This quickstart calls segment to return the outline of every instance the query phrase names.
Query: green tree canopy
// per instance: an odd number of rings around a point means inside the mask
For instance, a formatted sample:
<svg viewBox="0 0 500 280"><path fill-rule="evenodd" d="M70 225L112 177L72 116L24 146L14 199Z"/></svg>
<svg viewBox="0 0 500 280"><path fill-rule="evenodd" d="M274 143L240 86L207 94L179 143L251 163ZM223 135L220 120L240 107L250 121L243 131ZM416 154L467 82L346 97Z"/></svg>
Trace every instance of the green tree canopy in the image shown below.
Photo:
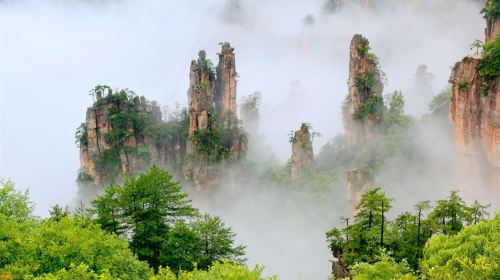
<svg viewBox="0 0 500 280"><path fill-rule="evenodd" d="M18 221L25 220L31 216L33 205L29 200L29 195L28 191L20 192L15 189L15 185L13 181L8 181L0 180L0 214L5 215L5 216Z"/></svg>
<svg viewBox="0 0 500 280"><path fill-rule="evenodd" d="M90 274L108 274L114 279L142 279L149 274L149 269L146 263L139 261L129 250L127 240L117 237L102 230L95 224L90 221L68 216L57 221L50 219L39 221L32 220L19 222L0 215L0 274L12 275L14 279L24 279L39 276L54 277L47 274L55 274L76 273L84 273L83 269L77 267L81 264L88 266ZM66 279L62 277L56 279Z"/></svg>
<svg viewBox="0 0 500 280"><path fill-rule="evenodd" d="M500 279L500 251L498 245L500 241L500 214L497 214L493 220L480 222L479 224L467 227L454 236L448 236L443 234L439 234L432 237L427 243L424 250L424 258L421 264L422 273L430 279Z"/></svg>

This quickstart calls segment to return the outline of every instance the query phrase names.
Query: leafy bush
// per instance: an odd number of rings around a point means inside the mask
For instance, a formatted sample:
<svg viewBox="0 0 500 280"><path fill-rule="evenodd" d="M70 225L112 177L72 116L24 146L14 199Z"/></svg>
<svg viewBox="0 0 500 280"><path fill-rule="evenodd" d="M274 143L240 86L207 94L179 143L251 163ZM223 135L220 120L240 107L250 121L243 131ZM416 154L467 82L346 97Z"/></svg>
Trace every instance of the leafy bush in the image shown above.
<svg viewBox="0 0 500 280"><path fill-rule="evenodd" d="M385 280L389 279L394 280L415 280L419 279L413 274L413 272L409 266L405 261L399 262L395 262L395 260L386 253L382 251L382 254L377 262L371 264L363 262L355 264L351 267L352 271L353 279L358 280Z"/></svg>
<svg viewBox="0 0 500 280"><path fill-rule="evenodd" d="M485 19L489 20L493 20L499 17L500 15L500 0L493 0L487 4L481 11L481 12L484 16Z"/></svg>
<svg viewBox="0 0 500 280"><path fill-rule="evenodd" d="M427 243L424 250L424 259L421 264L422 273L430 279L500 279L500 251L498 248L498 243L500 239L500 213L492 221L485 221L475 225L467 227L454 236L448 236L441 234L433 236Z"/></svg>
<svg viewBox="0 0 500 280"><path fill-rule="evenodd" d="M434 114L438 114L446 112L448 112L451 100L451 89L452 88L448 87L444 89L440 92L440 93L433 97L430 103L429 104L429 110Z"/></svg>
<svg viewBox="0 0 500 280"><path fill-rule="evenodd" d="M86 123L81 123L81 124L77 129L75 133L75 143L78 147L87 146L88 144L88 140L87 127Z"/></svg>
<svg viewBox="0 0 500 280"><path fill-rule="evenodd" d="M0 273L13 275L14 279L29 279L39 276L44 276L39 279L69 279L62 275L88 275L105 273L110 275L112 279L142 279L149 274L149 269L146 263L139 261L129 250L127 241L105 232L97 225L87 220L73 217L66 217L59 220L50 220L17 222L0 214ZM83 264L85 267L75 267L74 264ZM92 272L84 268L86 267L91 268Z"/></svg>
<svg viewBox="0 0 500 280"><path fill-rule="evenodd" d="M381 96L377 95L373 95L366 101L368 102L363 103L359 109L355 112L354 117L354 118L358 120L362 120L366 118L377 119L381 118L383 111L384 108L383 103L383 99Z"/></svg>
<svg viewBox="0 0 500 280"><path fill-rule="evenodd" d="M0 179L0 214L12 219L19 221L26 220L31 216L33 208L33 204L29 200L28 194L29 195L28 191L22 192L16 190L14 182L10 181L5 181Z"/></svg>
<svg viewBox="0 0 500 280"><path fill-rule="evenodd" d="M459 92L464 93L468 91L469 89L469 85L467 81L460 81L458 84L458 88Z"/></svg>
<svg viewBox="0 0 500 280"><path fill-rule="evenodd" d="M500 36L497 36L495 39L485 44L483 50L483 57L479 62L478 66L479 75L481 83L481 90L483 95L487 96L490 89L494 80L496 80L500 75Z"/></svg>
<svg viewBox="0 0 500 280"><path fill-rule="evenodd" d="M150 278L150 280L272 280L276 280L277 276L267 277L262 276L263 267L257 266L252 270L244 266L231 262L225 261L215 263L206 271L196 269L190 272L181 271L177 277L169 268L160 268L158 274Z"/></svg>
<svg viewBox="0 0 500 280"><path fill-rule="evenodd" d="M357 73L356 74L355 78L358 91L365 93L370 92L375 84L374 77L374 73L371 71L367 71L367 72L363 74Z"/></svg>

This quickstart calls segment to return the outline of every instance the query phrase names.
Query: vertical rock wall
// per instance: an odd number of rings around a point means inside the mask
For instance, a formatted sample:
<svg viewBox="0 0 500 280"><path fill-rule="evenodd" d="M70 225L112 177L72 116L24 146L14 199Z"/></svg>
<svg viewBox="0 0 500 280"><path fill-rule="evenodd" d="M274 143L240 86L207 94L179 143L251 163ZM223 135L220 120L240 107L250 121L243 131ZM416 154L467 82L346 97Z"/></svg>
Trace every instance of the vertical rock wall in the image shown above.
<svg viewBox="0 0 500 280"><path fill-rule="evenodd" d="M457 172L459 182L469 183L474 182L482 182L482 185L489 186L495 193L500 193L500 77L496 77L490 84L485 85L480 76L479 67L485 57L485 53L471 57L466 57L454 66L450 79L452 86L452 98L450 107L454 130L456 148L458 153ZM500 18L486 16L486 42L490 42L499 35ZM493 5L493 1L487 1L487 5Z"/></svg>
<svg viewBox="0 0 500 280"><path fill-rule="evenodd" d="M229 43L222 43L221 53L219 53L219 62L216 70L217 74L216 87L215 104L218 117L224 128L229 128L237 125L237 107L236 103L237 91L237 74L236 70L234 48L231 47Z"/></svg>

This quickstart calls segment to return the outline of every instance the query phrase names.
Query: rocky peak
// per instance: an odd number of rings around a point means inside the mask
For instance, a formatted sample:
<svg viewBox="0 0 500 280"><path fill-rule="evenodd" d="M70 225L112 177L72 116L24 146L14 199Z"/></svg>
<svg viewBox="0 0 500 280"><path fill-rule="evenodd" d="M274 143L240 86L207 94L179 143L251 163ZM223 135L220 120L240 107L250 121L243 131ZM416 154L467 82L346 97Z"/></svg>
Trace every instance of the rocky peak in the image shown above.
<svg viewBox="0 0 500 280"><path fill-rule="evenodd" d="M183 170L184 177L194 183L198 190L204 187L209 189L215 187L220 181L221 174L224 170L224 161L229 160L235 160L241 157L246 149L246 136L239 130L239 121L237 117L236 100L237 96L236 85L236 76L234 50L229 43L223 43L218 65L215 70L211 61L207 59L205 51L200 51L198 60L191 63L190 74L190 87L188 91L189 101L189 121L188 140L186 146L186 159Z"/></svg>
<svg viewBox="0 0 500 280"><path fill-rule="evenodd" d="M236 70L234 48L229 43L225 42L221 44L221 51L219 54L219 62L216 69L217 75L215 103L215 107L219 118L224 128L228 128L236 125L237 109L236 101L237 93L237 74Z"/></svg>
<svg viewBox="0 0 500 280"><path fill-rule="evenodd" d="M370 50L369 41L361 35L355 34L351 42L350 51L348 94L343 107L343 118L346 142L349 145L364 149L368 147L369 142L373 140L382 118L384 107L382 95L383 89L382 77L383 73L379 68L378 63L378 59ZM373 186L373 174L355 169L346 171L346 180L351 208L353 214L362 194Z"/></svg>
<svg viewBox="0 0 500 280"><path fill-rule="evenodd" d="M379 70L377 57L370 51L369 41L361 35L355 34L351 42L350 49L349 76L349 82L348 95L345 101L343 109L343 118L346 138L349 145L356 145L364 143L368 140L372 139L376 125L380 123L383 104L382 92L383 88L382 77L383 73Z"/></svg>
<svg viewBox="0 0 500 280"><path fill-rule="evenodd" d="M190 80L188 92L189 110L190 117L189 134L193 133L197 129L207 129L209 124L209 117L214 114L213 108L215 96L215 75L211 61L206 59L206 54L204 50L202 50L198 54L199 58L191 62L190 72L189 76Z"/></svg>
<svg viewBox="0 0 500 280"><path fill-rule="evenodd" d="M303 123L298 131L295 131L291 139L292 146L291 169L292 179L294 180L298 179L302 171L305 168L312 166L313 162L313 153L312 140L310 128L310 125Z"/></svg>

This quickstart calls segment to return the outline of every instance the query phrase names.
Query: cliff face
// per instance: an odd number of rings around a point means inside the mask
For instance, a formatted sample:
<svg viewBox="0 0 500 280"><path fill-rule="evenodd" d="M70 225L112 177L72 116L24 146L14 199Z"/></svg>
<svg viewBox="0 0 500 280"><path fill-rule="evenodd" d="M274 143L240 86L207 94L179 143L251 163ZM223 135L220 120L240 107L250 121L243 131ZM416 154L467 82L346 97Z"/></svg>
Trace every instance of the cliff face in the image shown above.
<svg viewBox="0 0 500 280"><path fill-rule="evenodd" d="M121 180L125 174L135 174L146 169L152 163L170 167L175 170L180 160L179 154L181 149L181 143L176 139L169 141L164 141L155 136L154 129L161 126L161 111L156 102L149 102L143 97L136 97L132 92L125 90L114 92L107 86L97 86L94 92L97 98L93 106L87 109L85 121L77 133L77 141L80 147L80 157L81 169L78 179L80 183L92 183L96 185L110 184Z"/></svg>
<svg viewBox="0 0 500 280"><path fill-rule="evenodd" d="M369 52L370 49L368 39L358 34L353 37L350 47L349 78L349 92L343 108L343 117L346 141L350 145L357 145L362 144L373 139L376 126L381 120L381 112L380 110L383 105L382 93L383 89L383 83L381 82L382 74L378 67L377 59L373 54Z"/></svg>
<svg viewBox="0 0 500 280"><path fill-rule="evenodd" d="M298 179L301 173L304 168L312 166L313 162L313 151L311 135L310 129L309 125L304 123L301 126L300 130L296 131L295 132L291 141L292 143L291 171L292 176L292 180Z"/></svg>
<svg viewBox="0 0 500 280"><path fill-rule="evenodd" d="M472 57L466 57L454 66L450 79L452 86L452 98L450 107L453 124L456 147L459 154L457 173L460 181L480 181L500 192L500 80L498 66L496 67L496 75L487 77L484 73L487 67L490 73L495 69L493 66L498 58L499 49L498 36L496 40L490 38L491 34L498 32L499 18L487 18L486 41L491 43L485 46L485 53ZM493 2L489 0L488 5Z"/></svg>

